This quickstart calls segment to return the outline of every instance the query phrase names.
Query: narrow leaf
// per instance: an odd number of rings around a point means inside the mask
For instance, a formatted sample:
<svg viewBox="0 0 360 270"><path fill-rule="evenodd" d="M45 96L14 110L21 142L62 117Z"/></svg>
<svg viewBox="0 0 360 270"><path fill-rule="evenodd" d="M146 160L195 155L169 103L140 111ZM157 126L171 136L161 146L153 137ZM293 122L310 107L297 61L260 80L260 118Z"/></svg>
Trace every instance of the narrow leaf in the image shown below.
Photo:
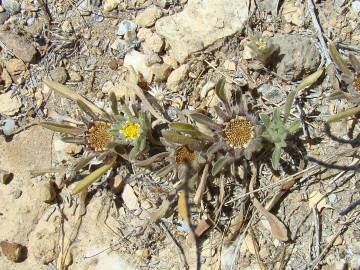
<svg viewBox="0 0 360 270"><path fill-rule="evenodd" d="M94 171L92 173L81 180L79 182L74 188L72 192L72 194L76 194L79 193L87 188L93 183L97 180L110 169L111 169L114 164L116 160L116 158L114 155L107 163Z"/></svg>
<svg viewBox="0 0 360 270"><path fill-rule="evenodd" d="M84 112L91 117L92 120L97 120L98 118L95 112L93 111L92 110L88 105L81 100L77 99L79 100L76 101L80 109Z"/></svg>
<svg viewBox="0 0 360 270"><path fill-rule="evenodd" d="M186 192L182 190L182 191L179 192L178 203L178 210L179 214L184 221L190 226L190 212L189 212L187 199Z"/></svg>
<svg viewBox="0 0 360 270"><path fill-rule="evenodd" d="M360 106L358 107L356 107L348 109L344 111L340 112L335 115L329 117L327 121L327 123L329 123L339 121L350 116L352 116L360 112Z"/></svg>
<svg viewBox="0 0 360 270"><path fill-rule="evenodd" d="M167 130L162 132L163 137L168 141L168 142L183 145L188 145L192 147L193 148L199 149L199 147L203 146L203 143L200 141L190 137L190 136L183 135L176 132L169 130Z"/></svg>
<svg viewBox="0 0 360 270"><path fill-rule="evenodd" d="M329 51L331 56L333 60L341 71L345 74L349 75L351 72L349 68L348 68L346 63L342 57L337 50L334 44L335 43L330 42L329 45Z"/></svg>
<svg viewBox="0 0 360 270"><path fill-rule="evenodd" d="M280 164L281 149L282 148L276 145L275 146L275 147L272 154L272 160L271 158L273 168L278 171Z"/></svg>
<svg viewBox="0 0 360 270"><path fill-rule="evenodd" d="M183 123L175 122L177 123L173 122L175 123L170 123L169 126L171 128L178 131L196 131L196 128L192 125L187 123Z"/></svg>
<svg viewBox="0 0 360 270"><path fill-rule="evenodd" d="M110 95L111 107L112 111L114 114L115 115L119 115L118 105L116 96L114 92L111 92Z"/></svg>
<svg viewBox="0 0 360 270"><path fill-rule="evenodd" d="M265 126L265 127L269 127L270 125L271 120L269 116L268 115L264 113L260 113L259 116L261 120Z"/></svg>
<svg viewBox="0 0 360 270"><path fill-rule="evenodd" d="M294 102L296 95L297 97L298 91L296 90L294 90L290 92L286 99L285 105L284 118L284 123L286 123L290 114L291 109Z"/></svg>
<svg viewBox="0 0 360 270"><path fill-rule="evenodd" d="M67 134L78 135L84 132L83 131L81 128L80 128L68 125L50 122L39 122L40 126L53 131L62 133Z"/></svg>
<svg viewBox="0 0 360 270"><path fill-rule="evenodd" d="M212 171L211 172L213 176L215 176L224 168L225 164L226 166L227 158L223 156L219 158L215 163L212 168Z"/></svg>
<svg viewBox="0 0 360 270"><path fill-rule="evenodd" d="M315 72L308 76L298 85L296 89L300 92L301 91L314 84L320 77L323 73L324 70L321 68Z"/></svg>
<svg viewBox="0 0 360 270"><path fill-rule="evenodd" d="M169 152L163 152L156 154L145 160L137 161L133 164L136 166L141 167L145 167L149 166L155 162L156 162L165 157L169 156Z"/></svg>
<svg viewBox="0 0 360 270"><path fill-rule="evenodd" d="M289 125L289 128L288 126L287 131L291 134L293 134L300 128L301 124L300 120L298 119L294 121Z"/></svg>
<svg viewBox="0 0 360 270"><path fill-rule="evenodd" d="M225 82L226 82L225 78L222 78L222 79L218 81L215 87L215 93L222 102L223 103L228 114L232 113L231 112L229 102L226 96L225 89Z"/></svg>
<svg viewBox="0 0 360 270"><path fill-rule="evenodd" d="M88 105L93 111L102 116L103 112L100 108L99 108L90 102L82 96L74 91L68 87L59 83L48 79L49 78L44 78L43 81L46 85L53 89L57 92L65 97L74 101L80 100L84 103Z"/></svg>
<svg viewBox="0 0 360 270"><path fill-rule="evenodd" d="M221 128L221 126L217 124L208 117L206 115L199 113L193 112L189 114L191 118L195 121L208 127L212 129L216 129L217 130Z"/></svg>

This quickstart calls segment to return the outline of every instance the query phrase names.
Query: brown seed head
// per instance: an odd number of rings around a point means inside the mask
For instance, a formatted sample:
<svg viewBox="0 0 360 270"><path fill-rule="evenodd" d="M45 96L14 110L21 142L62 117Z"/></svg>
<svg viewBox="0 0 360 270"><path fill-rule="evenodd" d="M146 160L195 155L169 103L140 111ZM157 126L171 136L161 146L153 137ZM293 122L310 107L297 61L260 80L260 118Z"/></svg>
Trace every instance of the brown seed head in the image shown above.
<svg viewBox="0 0 360 270"><path fill-rule="evenodd" d="M246 118L242 116L239 116L235 118L224 124L223 132L225 141L232 147L235 148L239 148L246 147L250 141L254 136L254 131L255 127L254 127L253 123Z"/></svg>
<svg viewBox="0 0 360 270"><path fill-rule="evenodd" d="M110 130L111 125L107 122L101 121L95 121L91 123L87 132L86 138L88 146L95 151L99 152L101 151L105 151L107 148L108 143L112 141L113 139L113 135Z"/></svg>
<svg viewBox="0 0 360 270"><path fill-rule="evenodd" d="M353 86L356 91L360 93L360 73L357 73L355 76L353 83Z"/></svg>
<svg viewBox="0 0 360 270"><path fill-rule="evenodd" d="M186 162L190 162L194 160L195 160L195 155L194 151L190 149L186 146L179 146L175 151L175 161L177 165L185 164Z"/></svg>

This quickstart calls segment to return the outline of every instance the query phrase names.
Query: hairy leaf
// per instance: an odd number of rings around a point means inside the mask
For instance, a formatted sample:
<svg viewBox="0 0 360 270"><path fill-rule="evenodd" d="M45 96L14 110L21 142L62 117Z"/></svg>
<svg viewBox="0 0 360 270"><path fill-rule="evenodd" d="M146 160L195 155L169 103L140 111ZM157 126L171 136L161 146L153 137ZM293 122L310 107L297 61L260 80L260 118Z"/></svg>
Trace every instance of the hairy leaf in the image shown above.
<svg viewBox="0 0 360 270"><path fill-rule="evenodd" d="M260 113L259 116L261 120L265 126L266 127L268 128L270 125L271 121L270 117L266 114L264 113Z"/></svg>
<svg viewBox="0 0 360 270"><path fill-rule="evenodd" d="M351 72L349 68L348 68L346 63L342 57L337 50L334 44L335 43L330 42L329 45L329 51L331 56L333 60L341 71L342 72L347 75L351 74Z"/></svg>
<svg viewBox="0 0 360 270"><path fill-rule="evenodd" d="M92 173L81 180L79 182L74 188L72 192L72 194L76 194L79 193L84 190L96 181L110 169L111 169L114 164L116 160L116 156L114 156L107 161L104 165L92 172Z"/></svg>
<svg viewBox="0 0 360 270"><path fill-rule="evenodd" d="M344 111L340 112L335 115L330 116L327 121L327 123L329 123L339 121L345 118L355 115L360 112L360 106L358 107L356 107L348 109Z"/></svg>
<svg viewBox="0 0 360 270"><path fill-rule="evenodd" d="M111 92L110 94L111 108L114 115L119 115L118 105L116 96L114 92Z"/></svg>
<svg viewBox="0 0 360 270"><path fill-rule="evenodd" d="M97 120L98 118L95 112L93 111L92 110L89 106L82 101L80 100L78 100L76 101L80 109L84 112L91 117L92 120Z"/></svg>
<svg viewBox="0 0 360 270"><path fill-rule="evenodd" d="M275 146L274 150L273 148L272 158L271 160L273 168L276 170L278 170L279 169L280 161L281 152L282 148L280 146L276 145Z"/></svg>
<svg viewBox="0 0 360 270"><path fill-rule="evenodd" d="M217 124L208 117L205 115L200 113L194 112L193 112L189 114L191 118L195 121L208 127L212 129L216 129L217 130L221 128L221 126Z"/></svg>
<svg viewBox="0 0 360 270"><path fill-rule="evenodd" d="M84 103L88 105L92 110L93 111L102 116L103 112L100 108L99 108L77 93L66 86L54 81L47 79L49 78L44 78L43 81L46 85L53 89L57 92L65 97L74 101L80 100Z"/></svg>
<svg viewBox="0 0 360 270"><path fill-rule="evenodd" d="M79 135L79 134L83 133L83 130L80 128L68 125L51 122L39 122L40 126L53 131L58 132L65 134Z"/></svg>
<svg viewBox="0 0 360 270"><path fill-rule="evenodd" d="M219 173L220 173L222 169L223 169L227 162L227 158L223 156L219 158L218 159L215 163L212 168L212 171L211 172L213 176L215 176Z"/></svg>

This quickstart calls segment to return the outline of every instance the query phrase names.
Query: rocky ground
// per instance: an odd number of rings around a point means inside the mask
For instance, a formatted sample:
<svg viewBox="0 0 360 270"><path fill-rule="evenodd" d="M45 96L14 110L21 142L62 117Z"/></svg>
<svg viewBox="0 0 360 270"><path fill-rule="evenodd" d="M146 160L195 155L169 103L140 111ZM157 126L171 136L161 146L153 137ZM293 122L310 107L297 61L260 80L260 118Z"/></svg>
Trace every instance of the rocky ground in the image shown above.
<svg viewBox="0 0 360 270"><path fill-rule="evenodd" d="M356 95L340 99L332 98L338 89L348 95L349 88L360 88L360 80L347 85L344 70L328 46L333 42L352 72L360 72L346 60L360 55L360 0L283 0L73 0L1 0L0 11L0 230L0 269L70 269L195 269L198 263L202 269L360 269L360 243L358 163L359 129L355 111L330 124L330 132L324 123L335 114L357 106ZM297 89L296 97L290 113L290 121L300 120L302 127L296 135L288 137L287 148L282 152L279 171L272 168L270 147L260 154L268 159L258 167L256 192L250 184L250 168L237 163L235 177L229 172L209 178L200 201L193 200L200 182L189 196L191 222L194 227L193 235L186 224L181 203L170 199L178 184L169 177L156 178L152 172L159 168L139 168L125 163L120 164L92 186L88 194L71 196L71 186L66 181L70 166L84 154L84 147L73 143L64 143L59 135L36 124L41 120L81 122L81 113L75 103L55 93L51 87L43 83L44 78L66 85L101 108L108 108L110 92L114 92L118 100L136 100L139 95L127 86L135 80L145 95L158 103L171 121L179 121L179 110L195 110L212 115L219 99L215 94L215 85L222 78L226 78L225 89L243 93L255 114L264 113L271 115L275 107L284 112L286 98ZM258 53L262 45L270 47L270 53ZM83 177L94 169L90 166L79 173Z"/></svg>

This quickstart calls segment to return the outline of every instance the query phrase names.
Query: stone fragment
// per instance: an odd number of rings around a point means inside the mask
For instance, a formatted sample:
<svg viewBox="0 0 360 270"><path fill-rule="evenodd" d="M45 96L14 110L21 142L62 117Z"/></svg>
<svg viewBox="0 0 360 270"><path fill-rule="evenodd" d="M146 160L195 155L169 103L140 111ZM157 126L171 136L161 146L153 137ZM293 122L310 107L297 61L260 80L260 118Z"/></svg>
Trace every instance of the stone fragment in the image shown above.
<svg viewBox="0 0 360 270"><path fill-rule="evenodd" d="M51 79L62 84L64 84L66 81L68 76L65 68L63 67L56 67L55 69L51 70L49 76L50 74Z"/></svg>
<svg viewBox="0 0 360 270"><path fill-rule="evenodd" d="M15 122L13 118L6 118L4 121L4 126L3 124L2 130L5 136L8 136L12 134L15 129Z"/></svg>
<svg viewBox="0 0 360 270"><path fill-rule="evenodd" d="M15 0L2 0L1 4L4 9L11 14L15 14L19 12L20 12L21 7L19 1Z"/></svg>
<svg viewBox="0 0 360 270"><path fill-rule="evenodd" d="M36 197L41 201L47 203L52 203L56 197L56 192L53 183L49 182L42 182L38 184L36 188Z"/></svg>
<svg viewBox="0 0 360 270"><path fill-rule="evenodd" d="M227 70L231 71L235 71L236 70L236 66L235 62L229 60L225 60L224 64L224 68Z"/></svg>
<svg viewBox="0 0 360 270"><path fill-rule="evenodd" d="M110 182L110 187L112 191L116 194L120 192L124 186L125 182L124 182L122 177L120 175L116 175Z"/></svg>
<svg viewBox="0 0 360 270"><path fill-rule="evenodd" d="M13 33L2 31L0 31L0 41L10 50L11 50L14 55L22 60L27 63L32 63L35 61L36 53L37 53L35 47L28 41L22 36L17 35Z"/></svg>
<svg viewBox="0 0 360 270"><path fill-rule="evenodd" d="M151 83L153 75L153 73L147 64L148 60L146 55L135 50L132 50L126 54L124 61L124 66L127 67L131 67L138 73L142 75L144 81L148 82L146 83Z"/></svg>
<svg viewBox="0 0 360 270"><path fill-rule="evenodd" d="M285 1L282 6L282 14L286 22L291 23L298 26L303 26L304 22L305 22L304 9L304 5L299 3L295 3L295 2L291 0L289 1Z"/></svg>
<svg viewBox="0 0 360 270"><path fill-rule="evenodd" d="M120 36L124 36L125 39L132 39L133 36L135 36L137 27L137 24L130 20L122 20L118 25L117 29L116 34Z"/></svg>
<svg viewBox="0 0 360 270"><path fill-rule="evenodd" d="M157 82L162 82L166 81L170 74L172 69L171 66L168 65L164 63L160 64L158 63L156 63L150 66L150 68L154 75L154 80Z"/></svg>
<svg viewBox="0 0 360 270"><path fill-rule="evenodd" d="M146 39L145 40L145 44L150 48L156 53L160 53L163 49L164 45L164 42L161 36L156 33L154 33Z"/></svg>
<svg viewBox="0 0 360 270"><path fill-rule="evenodd" d="M5 12L1 12L0 15L0 25L4 24L9 18L10 17L9 13Z"/></svg>
<svg viewBox="0 0 360 270"><path fill-rule="evenodd" d="M109 12L117 8L121 1L119 0L105 0L103 9L104 9L105 12Z"/></svg>
<svg viewBox="0 0 360 270"><path fill-rule="evenodd" d="M0 95L0 114L3 114L7 116L12 116L16 114L19 110L22 105L20 98L17 96L16 95L12 97L13 92L9 91L4 94Z"/></svg>
<svg viewBox="0 0 360 270"><path fill-rule="evenodd" d="M82 76L80 75L81 74L75 71L70 71L69 74L70 80L74 82L80 82L82 80Z"/></svg>
<svg viewBox="0 0 360 270"><path fill-rule="evenodd" d="M278 104L286 99L286 92L277 87L270 84L263 84L257 88L258 92L262 94L263 97L271 103L276 104Z"/></svg>
<svg viewBox="0 0 360 270"><path fill-rule="evenodd" d="M178 68L171 72L171 73L168 78L167 82L167 86L170 90L175 91L181 82L186 79L189 69L189 65L187 64L183 64Z"/></svg>
<svg viewBox="0 0 360 270"><path fill-rule="evenodd" d="M126 206L131 210L135 210L139 209L139 204L137 196L136 197L135 193L132 188L129 184L126 184L124 187L123 191L121 196Z"/></svg>
<svg viewBox="0 0 360 270"><path fill-rule="evenodd" d="M137 15L135 20L138 25L142 27L149 27L154 25L157 19L158 19L162 16L162 12L160 8L156 6L153 5L147 8L142 12Z"/></svg>
<svg viewBox="0 0 360 270"><path fill-rule="evenodd" d="M1 241L0 243L0 247L2 252L7 258L8 259L14 262L21 262L25 260L27 256L27 249L26 247L21 245L21 244L9 242L7 241Z"/></svg>
<svg viewBox="0 0 360 270"><path fill-rule="evenodd" d="M13 58L9 60L5 63L6 70L9 72L11 76L18 75L22 72L25 71L26 71L26 66L22 60L15 58Z"/></svg>
<svg viewBox="0 0 360 270"><path fill-rule="evenodd" d="M157 21L155 26L156 32L164 37L170 45L174 56L182 64L191 53L202 50L220 39L234 34L242 29L249 16L249 0L189 0L182 12L162 18Z"/></svg>
<svg viewBox="0 0 360 270"><path fill-rule="evenodd" d="M1 183L6 185L10 183L13 178L14 174L7 171L3 170L0 169L0 183Z"/></svg>
<svg viewBox="0 0 360 270"><path fill-rule="evenodd" d="M320 56L319 51L315 44L314 40L308 37L301 36L295 35L284 35L278 34L271 38L270 39L273 44L279 46L279 53L278 51L279 58L278 62L275 63L275 67L277 74L289 80L298 80L303 78L307 75L312 73L317 70L318 66L320 62Z"/></svg>

